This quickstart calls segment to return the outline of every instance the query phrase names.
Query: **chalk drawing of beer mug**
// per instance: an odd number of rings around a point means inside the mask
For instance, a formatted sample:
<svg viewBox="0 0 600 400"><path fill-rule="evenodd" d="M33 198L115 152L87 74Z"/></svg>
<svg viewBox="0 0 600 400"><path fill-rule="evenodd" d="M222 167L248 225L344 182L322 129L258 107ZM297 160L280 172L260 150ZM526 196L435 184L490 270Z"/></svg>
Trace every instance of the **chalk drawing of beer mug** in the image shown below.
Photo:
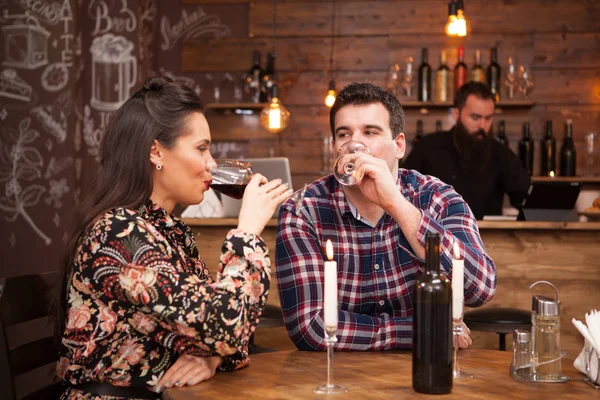
<svg viewBox="0 0 600 400"><path fill-rule="evenodd" d="M112 112L118 109L130 96L130 90L135 85L137 77L137 59L131 54L135 45L124 37L108 33L94 39L90 50L92 54L92 96L90 104L93 108L99 111Z"/></svg>

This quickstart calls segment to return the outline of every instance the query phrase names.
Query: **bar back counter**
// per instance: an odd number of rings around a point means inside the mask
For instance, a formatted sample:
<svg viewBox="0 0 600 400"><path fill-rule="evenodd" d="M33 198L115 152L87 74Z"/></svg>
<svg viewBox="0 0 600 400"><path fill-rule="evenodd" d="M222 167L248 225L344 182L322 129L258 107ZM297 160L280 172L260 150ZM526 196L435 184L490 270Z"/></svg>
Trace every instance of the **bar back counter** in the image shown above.
<svg viewBox="0 0 600 400"><path fill-rule="evenodd" d="M547 222L479 221L479 227L485 247L497 266L498 286L494 299L483 307L512 307L531 310L531 294L538 293L553 297L552 288L538 287L531 291L527 288L536 280L548 280L558 288L561 304L561 348L579 352L583 344L583 339L571 322L572 317L584 321L584 314L593 308L600 309L600 222ZM227 231L237 225L237 219L184 219L194 232L201 257L207 264L211 272L215 277L222 243ZM498 348L498 339L494 333L472 332L475 348ZM277 221L273 219L269 222L262 235L268 246L273 262ZM275 281L267 304L280 306ZM511 349L510 336L507 341L507 350Z"/></svg>

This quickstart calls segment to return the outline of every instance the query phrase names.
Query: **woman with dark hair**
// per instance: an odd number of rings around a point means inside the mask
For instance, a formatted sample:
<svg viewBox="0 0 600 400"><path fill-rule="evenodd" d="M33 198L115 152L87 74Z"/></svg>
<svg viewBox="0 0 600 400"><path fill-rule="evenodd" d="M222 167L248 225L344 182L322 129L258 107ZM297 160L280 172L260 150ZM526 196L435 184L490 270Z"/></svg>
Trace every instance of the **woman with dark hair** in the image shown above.
<svg viewBox="0 0 600 400"><path fill-rule="evenodd" d="M171 214L176 204L196 204L202 201L211 180L210 167L215 164L209 150L210 140L209 126L202 112L199 97L190 88L164 78L150 78L112 117L103 141L101 167L92 194L83 205L75 232L67 249L62 271L62 285L56 300L55 313L60 354L56 375L69 387L63 395L63 399L158 398L165 387L191 385L212 377L216 370L233 370L248 365L247 345L269 293L270 263L267 246L259 236L277 206L292 193L279 179L269 182L260 174L255 174L245 190L237 228L230 231L224 240L217 279L212 278L200 257L190 228Z"/></svg>

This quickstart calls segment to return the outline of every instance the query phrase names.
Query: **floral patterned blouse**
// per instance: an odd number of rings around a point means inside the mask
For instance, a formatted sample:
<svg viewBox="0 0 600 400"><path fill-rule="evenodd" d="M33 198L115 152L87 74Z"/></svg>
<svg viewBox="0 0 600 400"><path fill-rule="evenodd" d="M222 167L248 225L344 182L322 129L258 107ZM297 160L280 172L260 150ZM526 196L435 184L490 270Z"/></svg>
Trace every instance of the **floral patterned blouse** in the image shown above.
<svg viewBox="0 0 600 400"><path fill-rule="evenodd" d="M188 226L155 204L150 202L136 210L118 208L99 217L80 242L75 259L73 272L68 281L68 312L56 374L68 385L100 382L120 386L148 387L152 389L181 353L198 356L225 355L221 370L233 370L249 365L247 345L269 293L270 261L266 245L259 236L232 229L224 240L217 279L213 279L198 253L192 231ZM115 399L109 396L93 396L68 388L62 399L92 398Z"/></svg>

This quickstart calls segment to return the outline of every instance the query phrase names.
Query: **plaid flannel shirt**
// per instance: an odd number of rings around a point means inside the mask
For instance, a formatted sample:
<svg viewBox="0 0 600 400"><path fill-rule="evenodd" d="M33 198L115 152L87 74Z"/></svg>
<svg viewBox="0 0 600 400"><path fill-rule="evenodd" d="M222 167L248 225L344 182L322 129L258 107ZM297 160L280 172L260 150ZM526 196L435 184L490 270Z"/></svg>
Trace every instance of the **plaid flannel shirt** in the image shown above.
<svg viewBox="0 0 600 400"><path fill-rule="evenodd" d="M339 316L336 350L372 350L407 349L412 347L412 321L414 285L425 261L416 256L397 222L386 212L374 227L360 220L345 197L338 183L331 174L310 184L301 205L287 200L280 209L276 242L276 276L281 304L288 335L300 350L321 350L325 349L323 316L324 264L325 258L323 247L327 238L332 240L338 271L338 302ZM452 273L452 245L458 239L465 262L465 305L480 306L493 298L496 286L496 267L484 248L475 219L468 206L452 187L433 177L423 175L413 170L399 169L397 185L403 196L422 212L417 234L418 241L424 246L426 232L437 232L441 238L441 272L450 278Z"/></svg>

